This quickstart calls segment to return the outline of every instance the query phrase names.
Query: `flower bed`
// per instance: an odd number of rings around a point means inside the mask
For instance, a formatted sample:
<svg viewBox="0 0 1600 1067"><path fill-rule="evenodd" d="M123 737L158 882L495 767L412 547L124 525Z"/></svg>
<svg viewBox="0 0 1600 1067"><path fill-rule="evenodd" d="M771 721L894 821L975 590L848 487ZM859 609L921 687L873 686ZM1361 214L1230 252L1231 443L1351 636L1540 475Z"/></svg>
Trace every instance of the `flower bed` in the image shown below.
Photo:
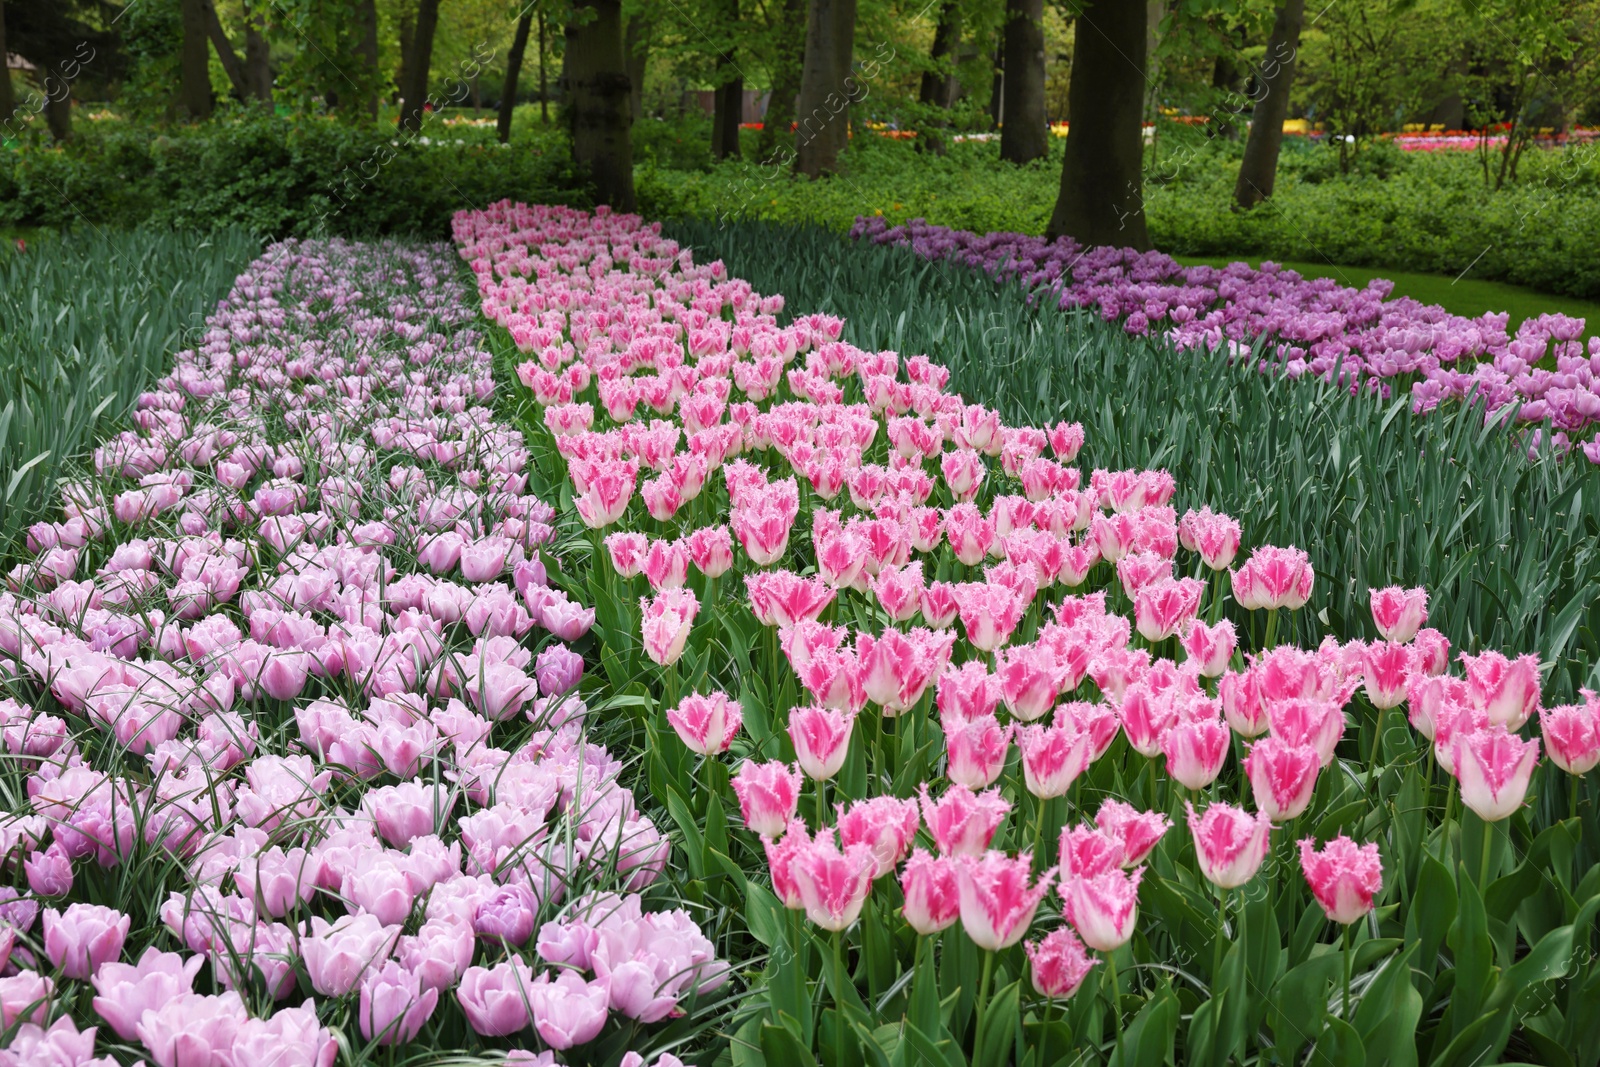
<svg viewBox="0 0 1600 1067"><path fill-rule="evenodd" d="M1396 587L1372 594L1370 636L1329 634L1309 649L1277 641L1285 612L1314 616L1318 587L1306 552L1255 542L1226 514L1170 507L1176 484L1164 470L1080 470L1081 426L1003 426L997 413L947 391L948 372L925 357L863 351L839 341L843 323L823 314L780 320L784 302L705 264L633 217L504 204L456 217L455 235L537 413L527 426L534 463L591 532L587 585L606 678L637 708L645 775L675 822L693 892L709 911L743 920L719 942L752 985L728 1021L734 1062L1034 1062L1301 1059L1311 1044L1328 1060L1496 1059L1513 1039L1536 1049L1600 1051L1600 1034L1574 998L1596 972L1588 947L1600 901L1593 849L1578 832L1600 748L1600 700L1542 709L1537 659L1485 650L1457 656L1427 621L1426 591Z"/></svg>
<svg viewBox="0 0 1600 1067"><path fill-rule="evenodd" d="M554 508L526 491L528 454L521 433L494 418L495 385L453 259L440 247L285 242L272 247L240 277L200 341L138 405L136 426L95 450L93 475L65 487L63 520L31 527L29 560L12 568L0 598L0 681L9 811L0 825L8 880L0 890L0 1012L8 1044L0 1063L109 1064L141 1055L159 1066L366 1063L398 1044L408 1056L457 1048L538 1064L577 1044L616 1059L676 1039L684 1014L729 974L692 918L651 890L668 862L668 844L619 777L620 763L590 737L579 643L594 615L551 585L539 551L553 536Z"/></svg>
<svg viewBox="0 0 1600 1067"><path fill-rule="evenodd" d="M1409 390L1415 411L1432 411L1445 401L1482 402L1490 419L1512 416L1524 423L1553 422L1555 446L1566 449L1570 435L1587 431L1600 420L1600 337L1582 344L1584 320L1546 314L1525 321L1511 338L1504 313L1470 320L1408 298L1388 301L1389 284L1378 280L1357 291L1329 279L1310 280L1267 263L1259 271L1239 262L1226 268L1184 267L1164 254L1106 247L1083 250L1068 237L1051 241L1012 233L975 234L913 221L896 227L877 217L860 217L851 232L854 238L907 246L924 258L953 261L1049 294L1064 308L1088 307L1134 334L1162 333L1180 350L1243 355L1258 338L1267 339L1263 366L1293 378L1311 377L1381 394ZM1599 433L1582 447L1589 460L1600 463Z"/></svg>

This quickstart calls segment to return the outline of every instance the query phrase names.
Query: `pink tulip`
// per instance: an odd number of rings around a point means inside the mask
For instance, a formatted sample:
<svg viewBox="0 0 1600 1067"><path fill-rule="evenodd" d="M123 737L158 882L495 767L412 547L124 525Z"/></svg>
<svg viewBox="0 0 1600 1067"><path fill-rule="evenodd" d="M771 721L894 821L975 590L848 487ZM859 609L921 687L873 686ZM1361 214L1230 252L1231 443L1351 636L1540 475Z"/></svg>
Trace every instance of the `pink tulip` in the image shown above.
<svg viewBox="0 0 1600 1067"><path fill-rule="evenodd" d="M630 578L641 573L644 557L650 545L648 537L642 533L620 531L608 535L604 541L614 568L618 575L625 578Z"/></svg>
<svg viewBox="0 0 1600 1067"><path fill-rule="evenodd" d="M1331 840L1320 850L1315 849L1313 839L1308 837L1299 842L1301 865L1308 884L1317 900L1331 920L1346 925L1356 922L1372 908L1374 895L1381 889L1382 877L1381 860L1376 842L1358 846L1347 836L1341 835Z"/></svg>
<svg viewBox="0 0 1600 1067"><path fill-rule="evenodd" d="M800 577L791 571L778 570L745 575L745 581L752 612L761 624L785 627L801 622L815 621L837 593L821 580Z"/></svg>
<svg viewBox="0 0 1600 1067"><path fill-rule="evenodd" d="M404 848L417 838L434 834L441 822L448 820L454 799L443 784L426 784L418 780L372 790L362 797L362 807L371 814L379 834L394 848Z"/></svg>
<svg viewBox="0 0 1600 1067"><path fill-rule="evenodd" d="M938 678L935 702L942 722L955 721L975 721L993 716L1002 694L999 678L990 674L981 660L970 660L961 666L947 668Z"/></svg>
<svg viewBox="0 0 1600 1067"><path fill-rule="evenodd" d="M73 903L62 913L50 907L43 912L43 940L45 953L53 965L69 978L87 980L103 964L117 959L129 931L131 918L115 909L82 903Z"/></svg>
<svg viewBox="0 0 1600 1067"><path fill-rule="evenodd" d="M715 526L696 530L687 537L687 546L691 561L706 577L714 579L729 570L733 563L733 555L731 534L728 526Z"/></svg>
<svg viewBox="0 0 1600 1067"><path fill-rule="evenodd" d="M643 644L647 654L657 665L668 666L676 662L683 652L692 626L699 609L699 603L693 592L687 589L670 589L661 591L655 598L641 598Z"/></svg>
<svg viewBox="0 0 1600 1067"><path fill-rule="evenodd" d="M1112 952L1131 938L1137 919L1138 904L1137 891L1145 868L1139 867L1130 873L1119 869L1108 870L1091 877L1075 876L1063 879L1060 889L1066 918L1089 948L1104 952Z"/></svg>
<svg viewBox="0 0 1600 1067"><path fill-rule="evenodd" d="M1425 628L1417 632L1411 643L1419 670L1429 675L1441 675L1448 669L1450 645L1448 639L1439 631L1429 628Z"/></svg>
<svg viewBox="0 0 1600 1067"><path fill-rule="evenodd" d="M1474 656L1463 654L1459 657L1465 668L1469 702L1487 714L1491 723L1501 725L1512 731L1520 729L1538 708L1540 699L1538 658L1530 653L1511 660L1493 651Z"/></svg>
<svg viewBox="0 0 1600 1067"><path fill-rule="evenodd" d="M857 844L865 845L872 850L875 863L873 878L878 878L892 871L906 855L920 825L916 800L901 800L888 795L855 800L848 809L841 809L837 818L837 829L841 843L846 849Z"/></svg>
<svg viewBox="0 0 1600 1067"><path fill-rule="evenodd" d="M1179 539L1184 548L1198 553L1206 566L1212 570L1224 570L1231 564L1240 546L1241 530L1239 523L1226 515L1211 512L1208 506L1197 512L1190 509L1179 522L1177 530Z"/></svg>
<svg viewBox="0 0 1600 1067"><path fill-rule="evenodd" d="M902 567L884 567L868 582L871 592L892 622L903 623L916 616L920 609L921 597L924 587L922 565L919 560Z"/></svg>
<svg viewBox="0 0 1600 1067"><path fill-rule="evenodd" d="M938 629L947 628L952 625L958 614L959 608L956 598L954 586L946 582L935 581L930 583L922 594L920 608L924 621L931 627Z"/></svg>
<svg viewBox="0 0 1600 1067"><path fill-rule="evenodd" d="M1370 605L1373 618L1380 635L1387 641L1403 644L1411 641L1428 619L1427 607L1428 597L1426 589L1421 587L1409 588L1392 586L1370 591Z"/></svg>
<svg viewBox="0 0 1600 1067"><path fill-rule="evenodd" d="M476 935L516 947L524 945L532 934L539 902L531 890L521 885L509 884L502 887L480 903L473 921L473 928Z"/></svg>
<svg viewBox="0 0 1600 1067"><path fill-rule="evenodd" d="M378 1044L386 1046L400 1044L414 1040L424 1024L432 1015L439 996L437 989L422 989L416 974L406 970L397 962L390 960L380 969L368 970L360 986L358 1019L362 1036L368 1040L377 1039Z"/></svg>
<svg viewBox="0 0 1600 1067"><path fill-rule="evenodd" d="M948 856L934 856L919 848L912 853L901 874L901 882L904 898L903 914L908 924L921 935L930 935L948 927L960 916L960 900L955 858Z"/></svg>
<svg viewBox="0 0 1600 1067"><path fill-rule="evenodd" d="M803 906L810 921L826 930L841 931L855 922L871 889L876 862L872 848L861 844L847 846L842 852L835 844L831 833L825 833L800 848L794 858L792 871Z"/></svg>
<svg viewBox="0 0 1600 1067"><path fill-rule="evenodd" d="M399 926L385 925L373 914L345 915L331 924L317 915L312 917L310 935L301 939L300 948L313 989L322 996L343 996L355 990L366 970L379 966L388 959L395 946L400 930Z"/></svg>
<svg viewBox="0 0 1600 1067"><path fill-rule="evenodd" d="M1239 606L1248 610L1288 608L1297 610L1306 603L1312 591L1314 576L1307 553L1293 547L1261 546L1254 550L1244 565L1231 572L1233 596Z"/></svg>
<svg viewBox="0 0 1600 1067"><path fill-rule="evenodd" d="M762 842L766 855L774 893L786 908L798 910L804 907L794 875L794 860L810 840L805 823L798 819L791 819L781 838L763 837ZM541 957L550 958L541 948Z"/></svg>
<svg viewBox="0 0 1600 1067"><path fill-rule="evenodd" d="M1167 772L1189 790L1202 790L1216 779L1229 752L1232 734L1222 720L1208 717L1179 722L1162 737L1162 749L1167 761Z"/></svg>
<svg viewBox="0 0 1600 1067"><path fill-rule="evenodd" d="M333 1067L339 1046L331 1032L320 1024L313 1000L307 1000L297 1007L279 1010L267 1019L247 1019L239 1026L234 1039L231 1063L236 1066L244 1064L258 1064L262 1067Z"/></svg>
<svg viewBox="0 0 1600 1067"><path fill-rule="evenodd" d="M1242 737L1252 738L1268 731L1269 725L1266 702L1263 698L1258 677L1252 669L1241 672L1228 671L1222 674L1218 688L1218 694L1226 720L1232 729Z"/></svg>
<svg viewBox="0 0 1600 1067"><path fill-rule="evenodd" d="M97 995L93 1001L94 1010L125 1041L137 1040L136 1026L144 1012L191 991L195 974L205 962L205 956L193 955L185 959L180 953L163 953L152 946L146 948L136 965L108 962L101 965L91 979Z"/></svg>
<svg viewBox="0 0 1600 1067"><path fill-rule="evenodd" d="M593 1040L604 1026L608 1015L609 995L605 981L587 982L573 971L562 971L552 980L549 974L541 974L527 989L528 1012L540 1037L553 1049L564 1050Z"/></svg>
<svg viewBox="0 0 1600 1067"><path fill-rule="evenodd" d="M652 589L657 591L681 588L686 582L690 556L685 545L681 540L651 540L641 563L641 570Z"/></svg>
<svg viewBox="0 0 1600 1067"><path fill-rule="evenodd" d="M855 533L841 529L825 534L818 534L815 539L816 558L819 576L833 589L854 588L863 580L870 548L866 539Z"/></svg>
<svg viewBox="0 0 1600 1067"><path fill-rule="evenodd" d="M679 706L666 712L666 718L683 742L691 751L707 756L727 752L742 723L742 709L739 702L730 700L724 693L717 692L706 696L692 694L684 699Z"/></svg>
<svg viewBox="0 0 1600 1067"><path fill-rule="evenodd" d="M250 1017L238 993L230 991L217 997L188 993L177 996L144 1013L136 1025L137 1036L158 1067L223 1067L232 1062L237 1033Z"/></svg>
<svg viewBox="0 0 1600 1067"><path fill-rule="evenodd" d="M1225 671L1236 647L1236 636L1233 624L1230 620L1223 620L1209 627L1195 619L1188 627L1182 638L1182 644L1188 660L1202 677L1218 677Z"/></svg>
<svg viewBox="0 0 1600 1067"><path fill-rule="evenodd" d="M1202 875L1223 890L1238 888L1253 879L1267 852L1271 821L1264 812L1252 816L1241 809L1224 803L1212 803L1202 816L1186 801L1186 818L1195 842L1197 858Z"/></svg>
<svg viewBox="0 0 1600 1067"><path fill-rule="evenodd" d="M599 464L589 479L587 487L574 497L574 505L585 525L592 529L602 528L616 522L624 513L635 489L637 478L637 466L632 462L606 461Z"/></svg>
<svg viewBox="0 0 1600 1067"><path fill-rule="evenodd" d="M1339 706L1329 701L1301 699L1292 699L1274 702L1267 707L1271 735L1291 745L1309 744L1317 750L1322 766L1329 766L1332 762L1337 744L1342 737L1345 725L1344 714Z"/></svg>
<svg viewBox="0 0 1600 1067"><path fill-rule="evenodd" d="M1435 740L1441 720L1453 720L1459 710L1467 704L1467 686L1463 680L1446 675L1431 675L1415 671L1407 682L1408 720L1417 731L1430 741Z"/></svg>
<svg viewBox="0 0 1600 1067"><path fill-rule="evenodd" d="M913 707L948 661L954 642L953 635L918 628L904 634L891 628L880 635L858 634L856 648L862 674L863 689L868 699L881 706L887 715L897 715Z"/></svg>
<svg viewBox="0 0 1600 1067"><path fill-rule="evenodd" d="M973 790L983 789L994 782L1004 768L1010 750L1011 726L1001 727L994 717L967 722L951 722L946 732L948 760L946 773L952 781Z"/></svg>
<svg viewBox="0 0 1600 1067"><path fill-rule="evenodd" d="M1088 954L1079 938L1070 930L1063 927L1052 932L1039 941L1029 943L1024 947L1029 960L1034 988L1042 995L1054 999L1067 999L1073 996L1093 968L1099 961Z"/></svg>
<svg viewBox="0 0 1600 1067"><path fill-rule="evenodd" d="M987 951L997 951L1017 943L1026 933L1033 919L1038 905L1050 887L1051 876L1048 872L1036 881L1032 881L1032 856L1025 852L1012 859L1002 852L990 850L976 856L963 856L956 860L961 917L964 930L978 947Z"/></svg>
<svg viewBox="0 0 1600 1067"><path fill-rule="evenodd" d="M110 1056L93 1059L96 1027L90 1027L80 1032L70 1016L61 1016L47 1029L35 1023L23 1023L11 1038L8 1048L0 1053L0 1060L9 1065L36 1065L40 1067L111 1067L116 1063Z"/></svg>
<svg viewBox="0 0 1600 1067"><path fill-rule="evenodd" d="M49 897L64 896L70 892L75 882L71 858L60 842L56 840L47 849L30 852L23 860L24 872L30 889L36 896Z"/></svg>
<svg viewBox="0 0 1600 1067"><path fill-rule="evenodd" d="M1405 702L1408 680L1415 666L1414 655L1409 646L1390 642L1379 642L1367 647L1363 660L1365 693L1375 709L1385 710Z"/></svg>
<svg viewBox="0 0 1600 1067"><path fill-rule="evenodd" d="M1113 798L1106 798L1096 813L1095 824L1098 829L1120 845L1121 853L1120 866L1126 869L1134 867L1143 862L1171 826L1170 820L1163 813L1152 811L1139 811L1131 805Z"/></svg>
<svg viewBox="0 0 1600 1067"><path fill-rule="evenodd" d="M50 1002L55 990L54 981L31 970L25 969L14 975L0 978L0 1026L9 1029L22 1020L41 1026L50 1010Z"/></svg>
<svg viewBox="0 0 1600 1067"><path fill-rule="evenodd" d="M1282 822L1296 817L1305 811L1314 793L1317 775L1322 763L1318 752L1312 745L1295 745L1271 736L1255 741L1243 762L1257 808L1275 822Z"/></svg>
<svg viewBox="0 0 1600 1067"><path fill-rule="evenodd" d="M925 783L920 786L920 802L923 820L941 854L948 856L979 855L985 851L1011 805L1001 797L999 791L992 789L976 794L966 786L953 783L935 803Z"/></svg>
<svg viewBox="0 0 1600 1067"><path fill-rule="evenodd" d="M554 636L563 641L576 641L589 631L595 620L595 609L583 607L563 597L546 597L536 620Z"/></svg>
<svg viewBox="0 0 1600 1067"><path fill-rule="evenodd" d="M1175 579L1167 578L1157 580L1141 586L1134 595L1136 628L1142 637L1153 643L1165 640L1181 632L1195 620L1205 586L1200 580L1192 578Z"/></svg>
<svg viewBox="0 0 1600 1067"><path fill-rule="evenodd" d="M1015 733L1021 755L1025 787L1036 797L1047 798L1065 795L1073 782L1088 766L1091 755L1091 737L1070 724L1049 726L1033 725L1020 728Z"/></svg>
<svg viewBox="0 0 1600 1067"><path fill-rule="evenodd" d="M1583 704L1540 709L1540 724L1546 752L1554 763L1569 774L1583 775L1600 763L1600 698L1591 690L1582 690Z"/></svg>
<svg viewBox="0 0 1600 1067"><path fill-rule="evenodd" d="M741 807L742 816L747 827L764 838L774 838L784 833L797 808L799 795L804 781L799 767L776 761L761 763L745 760L731 782Z"/></svg>
<svg viewBox="0 0 1600 1067"><path fill-rule="evenodd" d="M849 710L810 706L793 709L790 714L788 732L794 746L797 762L808 777L820 781L832 778L842 767L847 756L856 713Z"/></svg>
<svg viewBox="0 0 1600 1067"><path fill-rule="evenodd" d="M1053 653L1043 645L1029 645L1000 651L996 655L996 675L1006 707L1019 719L1029 722L1042 718L1053 706L1065 679Z"/></svg>
<svg viewBox="0 0 1600 1067"><path fill-rule="evenodd" d="M471 967L464 973L456 990L456 998L474 1032L486 1037L503 1037L518 1033L530 1024L530 993L534 983L533 971L519 958L514 957L491 968Z"/></svg>
<svg viewBox="0 0 1600 1067"><path fill-rule="evenodd" d="M1460 785L1462 802L1487 822L1501 821L1515 813L1523 803L1538 756L1539 744L1538 740L1523 740L1500 725L1494 724L1486 728L1457 733L1453 739L1455 773Z"/></svg>
<svg viewBox="0 0 1600 1067"><path fill-rule="evenodd" d="M298 696L305 686L308 670L308 658L303 652L276 652L265 661L258 681L260 688L275 700L291 700Z"/></svg>

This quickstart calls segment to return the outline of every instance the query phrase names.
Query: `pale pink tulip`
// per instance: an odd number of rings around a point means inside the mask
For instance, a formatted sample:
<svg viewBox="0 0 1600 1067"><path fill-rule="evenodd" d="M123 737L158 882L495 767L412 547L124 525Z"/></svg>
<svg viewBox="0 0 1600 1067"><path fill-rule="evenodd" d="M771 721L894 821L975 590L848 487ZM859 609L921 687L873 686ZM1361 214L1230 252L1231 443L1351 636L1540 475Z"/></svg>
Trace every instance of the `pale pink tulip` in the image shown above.
<svg viewBox="0 0 1600 1067"><path fill-rule="evenodd" d="M824 833L799 848L793 860L792 871L803 906L810 921L827 930L840 932L855 922L871 889L876 862L871 848L861 844L846 846L842 852L834 842L832 833Z"/></svg>
<svg viewBox="0 0 1600 1067"><path fill-rule="evenodd" d="M842 767L847 756L856 713L850 710L810 706L793 709L790 714L788 732L794 747L798 764L807 776L820 781L832 778Z"/></svg>
<svg viewBox="0 0 1600 1067"><path fill-rule="evenodd" d="M687 589L667 589L652 598L641 598L642 628L643 644L647 654L657 665L668 666L676 662L683 652L695 618L699 610L699 603L693 592Z"/></svg>
<svg viewBox="0 0 1600 1067"><path fill-rule="evenodd" d="M758 763L746 759L730 782L739 801L744 822L749 829L765 838L774 838L784 833L797 808L799 795L804 779L799 768L777 761Z"/></svg>
<svg viewBox="0 0 1600 1067"><path fill-rule="evenodd" d="M683 742L691 751L708 756L727 752L742 723L742 709L740 703L729 699L725 693L716 692L706 696L691 693L676 707L665 712L668 721Z"/></svg>
<svg viewBox="0 0 1600 1067"><path fill-rule="evenodd" d="M1310 745L1288 743L1276 737L1268 736L1257 741L1251 746L1244 762L1257 808L1276 822L1286 821L1302 814L1312 799L1321 762L1317 749Z"/></svg>
<svg viewBox="0 0 1600 1067"><path fill-rule="evenodd" d="M1513 814L1522 806L1538 756L1539 744L1538 740L1523 740L1500 724L1492 724L1486 728L1459 732L1453 737L1454 771L1460 785L1462 802L1487 822L1501 821Z"/></svg>
<svg viewBox="0 0 1600 1067"><path fill-rule="evenodd" d="M1428 615L1427 609L1428 595L1426 589L1421 587L1409 588L1392 586L1370 591L1371 613L1380 635L1387 641L1404 644L1410 642L1427 621Z"/></svg>
<svg viewBox="0 0 1600 1067"><path fill-rule="evenodd" d="M1553 763L1569 774L1583 775L1600 763L1600 698L1591 690L1581 690L1585 703L1540 709L1540 725L1546 751Z"/></svg>
<svg viewBox="0 0 1600 1067"><path fill-rule="evenodd" d="M934 856L919 848L912 853L901 874L901 882L904 898L903 915L910 926L920 934L929 935L949 927L960 915L960 897L955 858L948 856Z"/></svg>
<svg viewBox="0 0 1600 1067"><path fill-rule="evenodd" d="M1119 869L1111 869L1090 877L1080 876L1064 877L1059 891L1063 900L1065 917L1088 947L1103 952L1112 952L1131 938L1137 919L1138 906L1137 891L1145 869L1141 867L1129 872Z"/></svg>
<svg viewBox="0 0 1600 1067"><path fill-rule="evenodd" d="M1032 856L1027 852L1013 858L992 849L977 856L963 856L956 860L961 920L966 933L978 947L987 951L997 951L1017 943L1026 933L1033 920L1038 905L1050 887L1052 877L1048 872L1035 881L1032 877Z"/></svg>
<svg viewBox="0 0 1600 1067"><path fill-rule="evenodd" d="M1212 803L1201 815L1186 801L1186 818L1195 843L1197 859L1202 874L1215 885L1224 890L1239 887L1253 879L1267 852L1271 821L1264 812L1253 816L1236 807L1223 803Z"/></svg>
<svg viewBox="0 0 1600 1067"><path fill-rule="evenodd" d="M1356 922L1372 908L1374 895L1382 888L1382 869L1377 843L1358 846L1347 836L1341 835L1331 840L1319 851L1315 848L1313 839L1308 837L1299 842L1301 865L1308 884L1318 902L1331 920L1346 925Z"/></svg>

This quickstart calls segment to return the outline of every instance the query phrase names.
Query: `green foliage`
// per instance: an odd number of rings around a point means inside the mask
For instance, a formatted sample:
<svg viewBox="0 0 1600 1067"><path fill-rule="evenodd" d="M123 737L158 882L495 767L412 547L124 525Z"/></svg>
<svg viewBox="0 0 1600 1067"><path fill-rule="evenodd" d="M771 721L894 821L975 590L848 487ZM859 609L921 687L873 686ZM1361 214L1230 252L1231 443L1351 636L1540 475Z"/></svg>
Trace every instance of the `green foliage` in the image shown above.
<svg viewBox="0 0 1600 1067"><path fill-rule="evenodd" d="M229 229L202 235L175 232L81 233L33 245L26 251L0 250L0 556L6 555L21 531L57 506L53 488L66 465L111 432L152 378L166 370L171 351L194 344L208 315L238 273L259 251L259 242L241 229Z"/></svg>
<svg viewBox="0 0 1600 1067"><path fill-rule="evenodd" d="M65 148L31 145L0 154L0 224L58 226L81 224L189 228L237 225L270 237L326 232L343 235L407 233L444 237L454 211L511 196L540 202L584 203L588 194L571 164L563 134L525 128L507 147L493 142L491 130L454 127L435 117L414 139L397 135L391 127L361 127L323 118L277 116L246 108L228 118L199 126L157 129L113 123L91 124Z"/></svg>
<svg viewBox="0 0 1600 1067"><path fill-rule="evenodd" d="M1574 700L1577 688L1600 683L1600 471L1584 461L1528 460L1500 430L1484 427L1478 411L1413 417L1407 400L1375 401L1309 382L1282 382L1220 359L1176 355L1159 343L1131 338L1089 315L1033 308L1015 286L997 286L978 273L921 261L905 250L853 245L815 227L699 223L669 229L705 262L717 257L762 292L782 292L790 308L845 316L847 340L869 351L925 352L952 369L951 388L973 401L995 405L1007 422L1046 426L1063 419L1082 421L1088 433L1083 467L1167 467L1181 486L1175 507L1221 506L1242 522L1248 542L1306 547L1318 569L1316 633L1363 634L1370 630L1366 590L1402 581L1430 588L1433 623L1462 648L1528 648L1547 664L1546 703Z"/></svg>
<svg viewBox="0 0 1600 1067"><path fill-rule="evenodd" d="M1529 152L1522 160L1520 181L1497 192L1487 187L1483 164L1474 152L1406 153L1383 143L1361 152L1347 175L1333 149L1293 137L1285 143L1275 196L1265 207L1244 214L1231 209L1240 147L1163 123L1157 148L1148 154L1145 204L1153 239L1162 251L1191 256L1239 256L1378 267L1509 282L1547 292L1589 298L1600 296L1600 247L1587 237L1600 229L1600 148L1588 145ZM911 218L976 231L1042 232L1058 190L1061 140L1052 140L1050 158L1020 168L998 162L995 142L959 142L942 158L857 130L842 177L815 182L751 163L729 163L689 172L642 166L637 179L642 212L660 218L749 218L788 223L810 222L843 232L859 214L883 214L895 223Z"/></svg>

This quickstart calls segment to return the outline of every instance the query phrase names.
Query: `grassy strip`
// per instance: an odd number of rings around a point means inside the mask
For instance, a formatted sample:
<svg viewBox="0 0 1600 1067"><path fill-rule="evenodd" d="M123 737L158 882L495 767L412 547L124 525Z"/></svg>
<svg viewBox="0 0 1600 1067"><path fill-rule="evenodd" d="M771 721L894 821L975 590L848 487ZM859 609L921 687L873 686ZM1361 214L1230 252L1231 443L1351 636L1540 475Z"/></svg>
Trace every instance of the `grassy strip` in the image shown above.
<svg viewBox="0 0 1600 1067"><path fill-rule="evenodd" d="M26 252L0 248L0 557L7 556L26 527L51 509L56 481L65 464L111 433L149 382L166 368L171 352L200 341L206 316L230 288L237 273L261 250L258 239L236 228L205 236L171 231L83 232L31 245Z"/></svg>
<svg viewBox="0 0 1600 1067"><path fill-rule="evenodd" d="M1427 585L1433 597L1432 620L1459 648L1533 649L1546 664L1546 703L1571 700L1579 686L1600 683L1600 473L1587 463L1527 457L1475 411L1412 417L1408 401L1356 398L1321 383L1276 381L1243 365L1172 351L1160 343L1132 338L1090 316L1032 309L1014 286L997 286L978 273L920 260L906 250L852 244L821 228L750 224L676 223L667 231L706 259L718 258L762 292L781 292L795 312L824 311L847 318L845 339L863 348L927 354L952 368L952 389L998 408L1007 421L1044 425L1063 419L1081 420L1089 434L1081 462L1085 468L1166 467L1178 478L1178 510L1207 503L1224 508L1244 523L1247 544L1294 544L1309 550L1319 576L1313 606L1324 631L1371 637L1366 590L1396 582Z"/></svg>

